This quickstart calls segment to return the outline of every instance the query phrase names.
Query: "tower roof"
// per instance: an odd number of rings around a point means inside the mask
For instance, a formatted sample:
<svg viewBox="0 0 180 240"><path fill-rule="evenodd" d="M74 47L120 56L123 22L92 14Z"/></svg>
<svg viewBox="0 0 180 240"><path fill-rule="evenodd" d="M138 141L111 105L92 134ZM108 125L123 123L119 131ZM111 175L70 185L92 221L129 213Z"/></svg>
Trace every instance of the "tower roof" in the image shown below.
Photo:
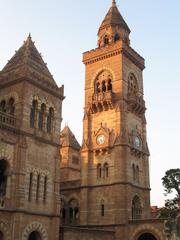
<svg viewBox="0 0 180 240"><path fill-rule="evenodd" d="M33 41L32 40L30 33L29 35L22 45L19 49L20 50L16 51L14 56L10 59L1 72L2 76L11 73L18 72L18 70L22 72L39 74L44 78L47 83L52 84L55 86L57 86L55 81L41 55L38 51Z"/></svg>
<svg viewBox="0 0 180 240"><path fill-rule="evenodd" d="M130 30L129 28L119 11L117 7L116 2L115 0L112 1L112 6L111 6L102 23L99 29L99 31L104 28L108 26L114 26L116 25L121 27L128 31L130 34Z"/></svg>
<svg viewBox="0 0 180 240"><path fill-rule="evenodd" d="M74 135L68 126L64 126L66 127L61 131L60 138L60 143L62 147L71 147L79 150L80 149L80 145L76 139Z"/></svg>

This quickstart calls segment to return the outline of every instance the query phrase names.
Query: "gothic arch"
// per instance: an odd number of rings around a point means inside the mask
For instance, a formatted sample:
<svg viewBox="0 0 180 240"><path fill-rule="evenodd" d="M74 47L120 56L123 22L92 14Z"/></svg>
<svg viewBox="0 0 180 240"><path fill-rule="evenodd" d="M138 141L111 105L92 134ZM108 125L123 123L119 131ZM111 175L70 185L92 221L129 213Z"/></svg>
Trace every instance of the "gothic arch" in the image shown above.
<svg viewBox="0 0 180 240"><path fill-rule="evenodd" d="M7 240L11 240L10 226L8 226L8 224L2 221L0 221L0 230L3 234L5 239Z"/></svg>
<svg viewBox="0 0 180 240"><path fill-rule="evenodd" d="M3 100L7 101L11 98L13 98L15 102L15 104L18 102L19 98L18 94L15 92L11 92L8 94L0 97L0 102Z"/></svg>
<svg viewBox="0 0 180 240"><path fill-rule="evenodd" d="M154 227L149 224L144 224L140 226L134 231L134 232L131 236L130 240L138 240L139 238L142 234L147 233L151 234L158 240L164 240L164 237L160 230L158 230L158 229Z"/></svg>
<svg viewBox="0 0 180 240"><path fill-rule="evenodd" d="M43 240L48 240L48 236L47 232L45 228L41 223L37 222L33 222L27 226L26 227L23 232L22 236L22 240L28 240L29 235L34 231L37 231L41 236Z"/></svg>
<svg viewBox="0 0 180 240"><path fill-rule="evenodd" d="M112 76L112 80L116 79L115 78L115 75L111 68L105 67L101 67L103 68L98 69L94 75L93 75L91 83L91 88L94 88L94 84L96 80L96 79L98 76L99 75L104 71L108 71Z"/></svg>
<svg viewBox="0 0 180 240"><path fill-rule="evenodd" d="M139 90L139 84L137 79L138 79L134 73L132 72L131 71L128 75L127 81L128 85L128 94L134 95L138 94Z"/></svg>
<svg viewBox="0 0 180 240"><path fill-rule="evenodd" d="M3 149L1 149L0 152L0 160L2 160L2 159L6 161L7 161L7 162L9 166L9 168L12 168L12 161L10 157L7 152L8 151L6 151Z"/></svg>

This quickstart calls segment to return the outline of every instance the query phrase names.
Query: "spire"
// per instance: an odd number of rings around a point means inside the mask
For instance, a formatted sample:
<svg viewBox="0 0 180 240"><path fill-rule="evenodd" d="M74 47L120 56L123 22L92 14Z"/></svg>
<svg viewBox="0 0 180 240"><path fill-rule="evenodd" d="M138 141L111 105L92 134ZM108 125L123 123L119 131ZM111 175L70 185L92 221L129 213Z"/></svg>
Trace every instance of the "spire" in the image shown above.
<svg viewBox="0 0 180 240"><path fill-rule="evenodd" d="M11 77L15 71L17 76L17 71L20 75L27 74L34 75L34 79L36 75L37 78L39 78L44 79L47 83L52 84L55 86L57 86L48 68L41 55L37 49L32 39L30 32L27 38L24 42L22 46L15 52L14 56L10 59L1 72L1 74L5 76L10 74L11 72Z"/></svg>
<svg viewBox="0 0 180 240"><path fill-rule="evenodd" d="M104 45L103 40L104 42L103 38L107 35L109 35L108 38L108 40L104 41L110 43L114 41L114 39L118 40L120 39L129 44L129 38L130 30L128 26L120 13L116 4L116 0L112 0L112 5L109 10L100 26L98 33L99 39L99 46L103 46Z"/></svg>
<svg viewBox="0 0 180 240"><path fill-rule="evenodd" d="M129 28L119 11L117 7L116 2L117 1L113 0L112 3L112 5L105 17L100 27L99 31L103 28L109 26L115 25L120 27L126 30L130 33L130 29Z"/></svg>

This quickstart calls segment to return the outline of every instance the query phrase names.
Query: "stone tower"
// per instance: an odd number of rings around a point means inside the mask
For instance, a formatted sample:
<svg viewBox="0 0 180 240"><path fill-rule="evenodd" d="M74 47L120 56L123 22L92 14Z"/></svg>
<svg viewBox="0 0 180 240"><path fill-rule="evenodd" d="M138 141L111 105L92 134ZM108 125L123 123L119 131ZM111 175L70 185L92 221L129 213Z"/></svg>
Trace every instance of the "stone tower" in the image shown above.
<svg viewBox="0 0 180 240"><path fill-rule="evenodd" d="M63 87L58 87L43 60L41 55L36 48L30 36L28 38L0 73L0 239L13 240L59 240L59 215L60 209L59 186L59 135L61 123L61 112L63 96Z"/></svg>
<svg viewBox="0 0 180 240"><path fill-rule="evenodd" d="M83 60L86 68L85 87L85 106L83 134L83 143L81 151L82 171L81 170L80 222L82 225L103 226L126 226L130 220L147 219L150 215L150 198L148 150L146 139L145 103L143 89L143 78L144 60L136 51L131 48L129 38L130 30L120 13L114 0L98 31L98 48L84 53ZM125 227L117 237L124 236Z"/></svg>

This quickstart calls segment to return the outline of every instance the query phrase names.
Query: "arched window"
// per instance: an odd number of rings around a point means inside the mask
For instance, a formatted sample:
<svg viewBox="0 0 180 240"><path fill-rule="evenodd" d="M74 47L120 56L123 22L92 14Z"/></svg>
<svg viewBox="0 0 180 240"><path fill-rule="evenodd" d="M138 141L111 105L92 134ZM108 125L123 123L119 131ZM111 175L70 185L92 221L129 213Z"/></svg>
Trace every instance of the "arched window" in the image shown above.
<svg viewBox="0 0 180 240"><path fill-rule="evenodd" d="M6 111L6 101L4 100L3 99L0 103L0 111L5 113Z"/></svg>
<svg viewBox="0 0 180 240"><path fill-rule="evenodd" d="M28 240L42 240L42 239L40 235L37 231L34 231L29 235Z"/></svg>
<svg viewBox="0 0 180 240"><path fill-rule="evenodd" d="M128 80L128 94L131 95L137 95L138 91L138 85L137 80L134 75L135 74L130 74Z"/></svg>
<svg viewBox="0 0 180 240"><path fill-rule="evenodd" d="M7 183L8 169L8 164L6 160L2 159L1 161L0 159L0 196L5 196L6 194Z"/></svg>
<svg viewBox="0 0 180 240"><path fill-rule="evenodd" d="M0 240L4 240L4 235L0 230Z"/></svg>
<svg viewBox="0 0 180 240"><path fill-rule="evenodd" d="M49 111L47 117L47 132L50 133L52 132L53 125L54 111L52 107L48 109L50 110Z"/></svg>
<svg viewBox="0 0 180 240"><path fill-rule="evenodd" d="M118 33L116 33L114 37L114 40L115 42L119 40L120 38Z"/></svg>
<svg viewBox="0 0 180 240"><path fill-rule="evenodd" d="M135 196L132 202L132 219L136 220L141 219L142 213L142 209L140 199L138 196Z"/></svg>
<svg viewBox="0 0 180 240"><path fill-rule="evenodd" d="M104 166L104 178L108 178L109 174L109 167L108 163L105 163Z"/></svg>
<svg viewBox="0 0 180 240"><path fill-rule="evenodd" d="M103 216L104 218L105 214L105 208L104 204L101 204L101 216Z"/></svg>
<svg viewBox="0 0 180 240"><path fill-rule="evenodd" d="M31 171L29 179L29 190L28 197L28 201L31 201L32 191L33 178L33 174Z"/></svg>
<svg viewBox="0 0 180 240"><path fill-rule="evenodd" d="M112 91L112 82L110 78L108 81L108 91Z"/></svg>
<svg viewBox="0 0 180 240"><path fill-rule="evenodd" d="M102 166L103 165L99 164L97 166L97 178L102 178Z"/></svg>
<svg viewBox="0 0 180 240"><path fill-rule="evenodd" d="M136 166L136 180L139 184L139 166Z"/></svg>
<svg viewBox="0 0 180 240"><path fill-rule="evenodd" d="M100 91L100 83L98 81L96 84L96 93L100 93L101 89Z"/></svg>
<svg viewBox="0 0 180 240"><path fill-rule="evenodd" d="M104 45L108 45L109 43L109 37L108 39L107 34L104 38Z"/></svg>
<svg viewBox="0 0 180 240"><path fill-rule="evenodd" d="M63 222L65 221L66 217L66 209L65 208L61 208L60 215L61 218Z"/></svg>
<svg viewBox="0 0 180 240"><path fill-rule="evenodd" d="M44 187L43 198L44 202L46 202L47 192L47 176L45 176L44 179Z"/></svg>
<svg viewBox="0 0 180 240"><path fill-rule="evenodd" d="M61 208L60 212L61 224L64 224L68 218L68 216L66 206L64 199L61 199Z"/></svg>
<svg viewBox="0 0 180 240"><path fill-rule="evenodd" d="M15 111L15 102L13 98L10 98L8 104L7 108L7 112L11 115L14 115Z"/></svg>
<svg viewBox="0 0 180 240"><path fill-rule="evenodd" d="M35 124L37 112L37 108L38 104L36 100L33 100L30 114L30 127L33 128L35 127Z"/></svg>
<svg viewBox="0 0 180 240"><path fill-rule="evenodd" d="M40 187L40 174L38 174L37 179L36 192L36 201L40 200L39 199Z"/></svg>
<svg viewBox="0 0 180 240"><path fill-rule="evenodd" d="M68 205L69 211L69 219L71 224L77 224L79 221L79 204L77 200L75 199L71 199L73 200L70 200Z"/></svg>
<svg viewBox="0 0 180 240"><path fill-rule="evenodd" d="M106 92L106 82L104 80L102 83L102 92Z"/></svg>
<svg viewBox="0 0 180 240"><path fill-rule="evenodd" d="M43 130L43 128L45 120L45 115L44 117L45 114L46 106L47 105L43 104L42 103L41 108L39 112L38 124L38 128L41 130Z"/></svg>
<svg viewBox="0 0 180 240"><path fill-rule="evenodd" d="M136 181L136 171L134 163L132 166L133 180L134 181Z"/></svg>
<svg viewBox="0 0 180 240"><path fill-rule="evenodd" d="M101 92L112 91L112 74L107 70L105 70L100 73L99 74L96 79L94 83L94 89L95 89L94 93L97 94Z"/></svg>

